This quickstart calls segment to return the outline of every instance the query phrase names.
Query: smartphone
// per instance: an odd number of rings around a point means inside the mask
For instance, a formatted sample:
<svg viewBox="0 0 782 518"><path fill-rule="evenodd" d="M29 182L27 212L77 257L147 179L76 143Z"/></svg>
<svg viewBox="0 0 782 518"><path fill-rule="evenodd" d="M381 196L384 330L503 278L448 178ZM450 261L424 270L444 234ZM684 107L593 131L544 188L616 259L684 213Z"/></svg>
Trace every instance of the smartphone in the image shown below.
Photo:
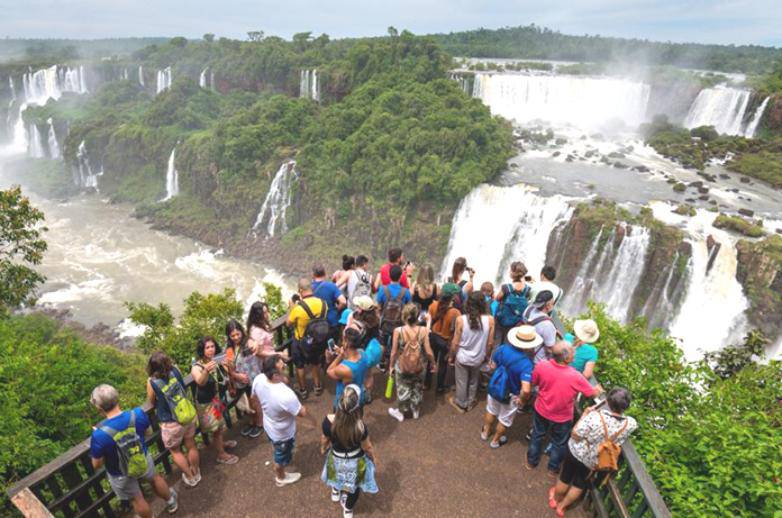
<svg viewBox="0 0 782 518"><path fill-rule="evenodd" d="M524 277L525 281L530 282L532 281L532 276L530 275L528 275Z"/></svg>
<svg viewBox="0 0 782 518"><path fill-rule="evenodd" d="M301 299L301 297L297 294L293 294L291 298L291 299L294 303L298 303Z"/></svg>
<svg viewBox="0 0 782 518"><path fill-rule="evenodd" d="M214 361L219 364L223 364L226 361L227 357L226 353L220 353L222 354L215 355L213 358Z"/></svg>
<svg viewBox="0 0 782 518"><path fill-rule="evenodd" d="M329 350L329 351L333 353L335 350L336 346L335 342L333 338L329 338L327 342L327 346Z"/></svg>

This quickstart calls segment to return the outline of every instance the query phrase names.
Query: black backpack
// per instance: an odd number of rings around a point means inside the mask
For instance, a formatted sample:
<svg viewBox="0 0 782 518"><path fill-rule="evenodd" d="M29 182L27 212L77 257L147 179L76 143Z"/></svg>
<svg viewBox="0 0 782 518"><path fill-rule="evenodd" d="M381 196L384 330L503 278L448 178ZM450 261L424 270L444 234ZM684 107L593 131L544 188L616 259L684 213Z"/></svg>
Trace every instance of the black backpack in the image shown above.
<svg viewBox="0 0 782 518"><path fill-rule="evenodd" d="M309 318L305 330L303 338L306 342L308 346L324 346L331 334L329 325L326 319L327 307L326 303L322 301L322 307L319 316L316 318L308 306L303 300L297 302L305 311Z"/></svg>
<svg viewBox="0 0 782 518"><path fill-rule="evenodd" d="M381 313L381 330L386 336L390 336L396 328L402 326L402 320L403 298L406 292L406 288L400 286L400 290L396 297L391 298L388 286L384 286L383 289L385 293L386 300Z"/></svg>

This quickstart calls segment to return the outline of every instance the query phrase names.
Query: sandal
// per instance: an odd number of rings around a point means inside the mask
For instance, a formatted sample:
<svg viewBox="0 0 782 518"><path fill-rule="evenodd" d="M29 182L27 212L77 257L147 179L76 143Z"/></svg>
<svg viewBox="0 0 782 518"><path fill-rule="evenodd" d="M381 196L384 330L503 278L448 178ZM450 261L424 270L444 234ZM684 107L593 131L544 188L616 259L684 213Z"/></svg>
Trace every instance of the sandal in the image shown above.
<svg viewBox="0 0 782 518"><path fill-rule="evenodd" d="M316 396L320 396L323 392L323 387L321 386L315 386L314 388L314 392Z"/></svg>
<svg viewBox="0 0 782 518"><path fill-rule="evenodd" d="M218 457L217 459L217 463L229 465L232 465L237 463L239 459L236 455L230 455L226 458L222 458Z"/></svg>
<svg viewBox="0 0 782 518"><path fill-rule="evenodd" d="M564 518L565 515L565 511L564 510L560 510L559 507L556 507L555 510L556 515L560 518Z"/></svg>
<svg viewBox="0 0 782 518"><path fill-rule="evenodd" d="M236 448L238 443L234 440L225 440L223 444L224 446L224 448L231 449Z"/></svg>
<svg viewBox="0 0 782 518"><path fill-rule="evenodd" d="M555 486L553 486L549 489L548 493L548 497L549 499L548 503L550 508L552 509L556 509L557 507L557 502L554 497L555 491Z"/></svg>

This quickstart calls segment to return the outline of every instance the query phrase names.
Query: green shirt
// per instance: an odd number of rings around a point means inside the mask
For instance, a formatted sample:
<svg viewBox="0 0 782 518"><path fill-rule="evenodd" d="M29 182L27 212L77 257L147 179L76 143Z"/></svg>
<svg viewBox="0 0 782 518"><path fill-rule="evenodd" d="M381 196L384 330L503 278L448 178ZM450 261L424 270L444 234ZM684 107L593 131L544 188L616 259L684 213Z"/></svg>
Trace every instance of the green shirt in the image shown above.
<svg viewBox="0 0 782 518"><path fill-rule="evenodd" d="M573 360L570 365L580 372L584 371L585 367L588 362L597 362L599 356L597 348L590 344L583 344L576 348Z"/></svg>

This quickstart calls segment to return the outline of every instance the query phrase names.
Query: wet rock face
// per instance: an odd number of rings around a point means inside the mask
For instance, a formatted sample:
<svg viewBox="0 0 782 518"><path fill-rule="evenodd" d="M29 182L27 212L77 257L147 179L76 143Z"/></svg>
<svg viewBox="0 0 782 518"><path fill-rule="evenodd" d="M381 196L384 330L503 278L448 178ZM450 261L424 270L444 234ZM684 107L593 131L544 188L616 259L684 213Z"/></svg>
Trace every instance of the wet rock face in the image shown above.
<svg viewBox="0 0 782 518"><path fill-rule="evenodd" d="M761 241L752 242L743 240L738 242L737 247L738 255L737 278L742 285L750 303L748 318L752 326L761 329L766 336L774 342L782 333L782 235L773 235Z"/></svg>

